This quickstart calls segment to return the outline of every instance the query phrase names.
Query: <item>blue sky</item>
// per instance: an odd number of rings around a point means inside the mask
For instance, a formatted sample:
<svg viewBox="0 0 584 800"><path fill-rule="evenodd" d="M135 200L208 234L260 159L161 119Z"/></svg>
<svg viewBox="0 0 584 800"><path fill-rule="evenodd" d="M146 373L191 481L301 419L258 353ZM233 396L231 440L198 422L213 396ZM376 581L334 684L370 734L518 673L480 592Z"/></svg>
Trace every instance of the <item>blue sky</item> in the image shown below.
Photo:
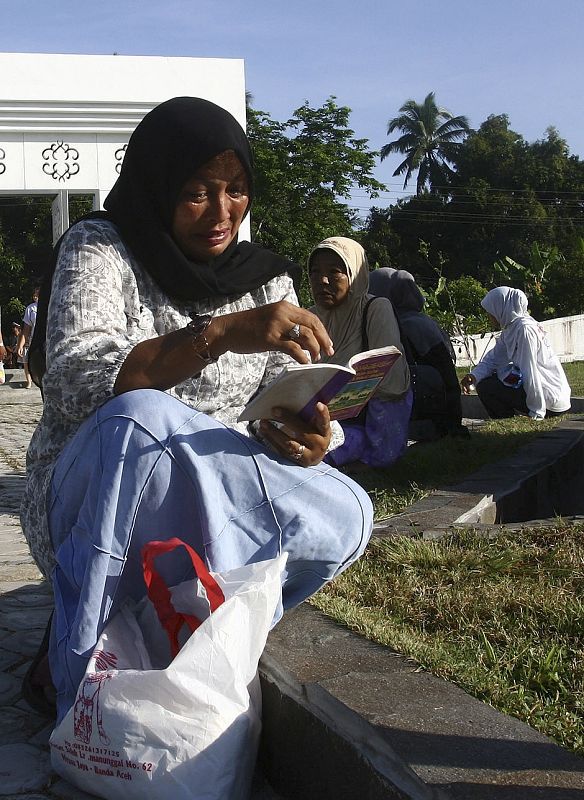
<svg viewBox="0 0 584 800"><path fill-rule="evenodd" d="M368 139L373 150L387 142L386 123L409 97L421 102L429 91L435 91L438 103L456 114L465 114L476 127L490 114L508 113L512 127L529 141L543 137L548 126L553 124L567 141L572 153L584 159L584 49L580 43L584 26L584 0L389 0L220 0L19 0L0 0L0 51L244 58L247 87L254 97L254 105L282 122L306 99L313 106L320 105L330 94L352 109L351 124L358 136ZM388 185L390 192L374 203L384 205L398 197L403 182L391 175L398 161L388 159L376 168L376 177ZM364 212L372 203L363 194L354 193L354 202Z"/></svg>

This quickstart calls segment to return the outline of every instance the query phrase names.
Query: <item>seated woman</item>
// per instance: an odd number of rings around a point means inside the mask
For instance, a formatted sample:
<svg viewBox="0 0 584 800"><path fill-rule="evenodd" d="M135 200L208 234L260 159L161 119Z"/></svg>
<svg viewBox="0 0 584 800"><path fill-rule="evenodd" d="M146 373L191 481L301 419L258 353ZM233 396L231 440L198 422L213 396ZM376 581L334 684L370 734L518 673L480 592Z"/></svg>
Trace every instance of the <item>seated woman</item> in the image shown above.
<svg viewBox="0 0 584 800"><path fill-rule="evenodd" d="M21 333L21 325L17 322L13 322L11 326L11 334L7 349L9 358L6 365L13 369L18 368L19 361L18 360L18 343Z"/></svg>
<svg viewBox="0 0 584 800"><path fill-rule="evenodd" d="M507 418L517 414L526 415L536 420L570 411L570 388L559 360L550 347L546 333L528 312L528 299L522 290L503 286L490 290L480 303L491 321L494 330L501 329L501 333L492 349L488 351L470 373L461 379L462 392L468 394L474 384L481 400L491 418Z"/></svg>
<svg viewBox="0 0 584 800"><path fill-rule="evenodd" d="M181 96L165 102L146 115L130 139L120 175L105 203L107 211L73 225L61 240L51 283L42 292L31 362L33 376L43 373L44 412L28 451L27 483L22 510L22 525L36 563L53 584L56 604L48 652L60 719L67 712L104 625L126 599L145 596L139 552L146 542L178 536L195 548L213 571L223 571L275 556L281 548L289 554L281 589L284 609L298 604L360 556L372 531L372 507L363 489L322 461L332 440L327 408L320 404L310 424L280 408L278 428L266 420L259 423L262 443L236 418L255 392L290 362L333 353L332 342L316 316L298 306L290 274L293 264L256 245L238 241L238 229L253 200L253 179L249 144L241 126L227 111L205 100ZM177 584L190 574L184 553L178 551L160 561L160 570L168 584Z"/></svg>
<svg viewBox="0 0 584 800"><path fill-rule="evenodd" d="M455 358L449 338L436 321L423 312L425 299L410 272L389 268L381 268L369 273L369 290L373 295L386 297L390 300L397 316L414 387L414 403L409 438L432 438L449 434L468 436L468 431L462 424L461 391L455 368Z"/></svg>
<svg viewBox="0 0 584 800"><path fill-rule="evenodd" d="M346 237L333 237L323 240L312 252L308 260L309 278L315 306L311 309L321 320L335 344L335 354L323 353L323 360L345 365L351 357L364 350L393 345L403 352L398 325L390 302L383 298L373 298L368 293L368 263L364 249L356 242ZM373 467L386 467L395 462L405 451L412 404L409 373L406 361L402 356L395 364L367 405L363 419L342 421L345 443L329 453L326 460L336 466L358 461Z"/></svg>

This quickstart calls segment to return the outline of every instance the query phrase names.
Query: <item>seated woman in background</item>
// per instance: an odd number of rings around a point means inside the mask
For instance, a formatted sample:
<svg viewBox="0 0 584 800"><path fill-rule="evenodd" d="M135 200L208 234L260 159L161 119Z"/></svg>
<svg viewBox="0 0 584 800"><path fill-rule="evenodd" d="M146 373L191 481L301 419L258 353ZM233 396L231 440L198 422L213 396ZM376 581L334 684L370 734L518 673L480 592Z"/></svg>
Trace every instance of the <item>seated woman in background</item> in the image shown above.
<svg viewBox="0 0 584 800"><path fill-rule="evenodd" d="M282 579L282 608L298 604L360 556L372 531L372 506L360 486L322 462L332 437L327 407L320 403L310 423L279 409L279 427L260 421L261 443L237 417L258 389L288 364L334 353L329 335L315 315L299 307L290 274L295 265L257 245L238 241L238 231L254 197L250 147L242 127L227 111L203 99L183 97L164 102L145 116L130 138L119 178L105 201L107 211L74 224L62 238L53 275L43 289L30 364L36 381L41 375L45 408L27 455L27 484L20 516L34 560L53 584L55 607L49 650L50 669L57 691L58 718L62 718L74 701L77 687L104 626L126 598L140 599L146 593L141 566L141 548L150 541L180 536L198 552L211 570L221 572L288 552L288 560ZM163 558L159 568L168 585L177 584L193 573L182 549Z"/></svg>
<svg viewBox="0 0 584 800"><path fill-rule="evenodd" d="M481 400L491 418L507 418L517 414L526 415L537 420L569 411L571 391L559 359L551 349L545 330L528 314L528 299L522 290L503 286L490 290L480 303L487 313L495 330L500 329L501 333L492 349L487 351L479 363L461 381L462 391L468 394L474 384Z"/></svg>
<svg viewBox="0 0 584 800"><path fill-rule="evenodd" d="M346 237L330 237L321 242L311 253L308 262L309 278L315 305L311 310L319 317L335 344L335 354L322 353L322 361L344 364L357 353L394 344L403 353L397 321L390 302L383 298L372 298L368 293L368 263L364 249L356 242ZM326 460L338 467L357 460L373 467L388 467L402 455L406 447L412 399L408 366L403 356L396 363L366 406L364 419L349 420L341 422L345 438L344 444L328 453Z"/></svg>
<svg viewBox="0 0 584 800"><path fill-rule="evenodd" d="M5 366L14 369L18 368L18 342L21 332L21 325L15 321L11 325L11 334L8 340L8 344L6 348L7 352L7 357L5 362Z"/></svg>
<svg viewBox="0 0 584 800"><path fill-rule="evenodd" d="M411 272L389 268L381 268L369 273L369 291L374 295L388 298L391 302L398 319L406 357L411 370L414 387L414 400L410 438L432 438L449 434L468 436L468 430L461 424L462 416L460 384L456 373L454 353L448 336L434 319L423 312L425 300Z"/></svg>

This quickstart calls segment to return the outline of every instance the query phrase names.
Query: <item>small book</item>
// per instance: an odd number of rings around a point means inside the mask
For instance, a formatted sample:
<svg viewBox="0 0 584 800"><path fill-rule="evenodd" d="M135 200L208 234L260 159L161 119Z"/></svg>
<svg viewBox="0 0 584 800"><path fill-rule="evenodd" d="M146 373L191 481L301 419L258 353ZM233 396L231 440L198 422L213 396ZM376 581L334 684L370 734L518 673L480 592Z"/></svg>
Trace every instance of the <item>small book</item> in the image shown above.
<svg viewBox="0 0 584 800"><path fill-rule="evenodd" d="M331 419L343 420L357 416L372 396L383 379L401 355L401 351L392 345L359 353L352 357L346 366L329 363L297 364L289 365L249 403L240 415L238 421L271 418L273 407L281 407L298 414L307 421L312 418L317 402L324 402L329 408Z"/></svg>

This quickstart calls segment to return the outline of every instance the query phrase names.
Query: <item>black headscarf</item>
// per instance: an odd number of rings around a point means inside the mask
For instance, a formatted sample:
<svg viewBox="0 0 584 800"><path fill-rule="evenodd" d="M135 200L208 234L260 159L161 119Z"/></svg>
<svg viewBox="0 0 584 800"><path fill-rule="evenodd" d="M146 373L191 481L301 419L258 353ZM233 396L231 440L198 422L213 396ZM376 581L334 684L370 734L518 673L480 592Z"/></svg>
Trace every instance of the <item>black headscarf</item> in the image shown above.
<svg viewBox="0 0 584 800"><path fill-rule="evenodd" d="M457 360L449 337L436 321L423 312L425 299L412 274L406 270L389 268L378 268L369 274L369 290L371 294L388 298L394 307L402 335L402 342L406 348L406 354L409 363L414 363L418 357L424 357L432 349L438 345L445 345L453 361Z"/></svg>
<svg viewBox="0 0 584 800"><path fill-rule="evenodd" d="M104 203L106 211L88 216L108 218L116 225L124 241L141 265L171 298L184 302L216 297L240 296L261 286L277 275L288 272L296 278L298 268L289 261L260 246L235 239L221 255L207 263L192 262L181 251L172 238L171 229L175 206L183 186L201 166L227 149L235 152L247 174L251 201L253 197L253 174L251 150L244 129L230 113L210 101L191 97L177 97L160 104L146 115L130 137L119 177ZM35 333L28 357L32 376L39 385L44 373L44 350L50 289L60 243L55 248L54 259L41 288Z"/></svg>

